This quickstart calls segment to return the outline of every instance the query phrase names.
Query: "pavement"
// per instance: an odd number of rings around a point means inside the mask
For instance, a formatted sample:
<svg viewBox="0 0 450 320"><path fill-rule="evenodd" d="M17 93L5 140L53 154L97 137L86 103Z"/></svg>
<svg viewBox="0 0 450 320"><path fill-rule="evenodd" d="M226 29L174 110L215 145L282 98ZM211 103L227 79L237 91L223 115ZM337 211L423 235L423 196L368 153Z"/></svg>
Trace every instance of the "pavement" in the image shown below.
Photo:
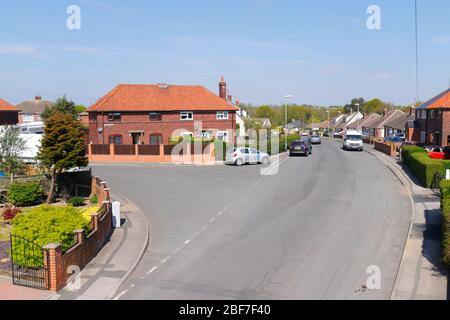
<svg viewBox="0 0 450 320"><path fill-rule="evenodd" d="M51 300L105 300L112 299L120 286L137 265L148 246L149 238L149 228L145 217L137 206L122 195L112 192L112 200L121 202L122 227L115 230L109 242L102 250L88 265L81 273L81 286L79 289L72 291L67 288L58 293L47 298Z"/></svg>
<svg viewBox="0 0 450 320"><path fill-rule="evenodd" d="M142 210L150 226L151 241L141 260L116 292L115 299L339 299L367 300L372 299L390 299L398 278L399 269L411 223L412 202L407 191L389 168L370 153L345 152L334 142L326 140L323 145L314 147L312 156L283 159L278 172L273 175L261 175L260 166L217 166L205 167L141 165L129 166L94 166L93 173L106 180L111 188L124 195ZM372 291L367 286L372 265L381 269L381 288Z"/></svg>
<svg viewBox="0 0 450 320"><path fill-rule="evenodd" d="M432 190L422 187L415 177L411 174L408 168L397 159L388 156L369 147L365 149L375 156L388 166L388 168L394 172L409 193L413 204L412 221L395 286L392 295L391 299L396 300L446 300L450 298L448 279L448 268L442 263L441 254L441 219L440 200L439 195L435 194Z"/></svg>
<svg viewBox="0 0 450 320"><path fill-rule="evenodd" d="M51 293L47 291L29 288L18 286L13 285L10 277L6 276L0 275L0 301L7 300L44 300L50 297Z"/></svg>

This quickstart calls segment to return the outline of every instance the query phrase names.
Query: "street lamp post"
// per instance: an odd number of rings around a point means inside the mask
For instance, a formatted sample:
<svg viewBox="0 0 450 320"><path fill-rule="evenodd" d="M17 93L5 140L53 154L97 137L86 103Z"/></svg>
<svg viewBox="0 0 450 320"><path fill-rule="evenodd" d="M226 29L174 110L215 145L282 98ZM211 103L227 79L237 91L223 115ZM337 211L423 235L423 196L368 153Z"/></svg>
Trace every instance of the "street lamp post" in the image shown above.
<svg viewBox="0 0 450 320"><path fill-rule="evenodd" d="M328 126L327 131L328 136L330 133L330 112L331 111L327 110L328 121L327 126Z"/></svg>
<svg viewBox="0 0 450 320"><path fill-rule="evenodd" d="M291 95L285 95L285 127L286 131L285 138L285 150L287 150L288 146L287 135L288 137L288 101L294 97Z"/></svg>

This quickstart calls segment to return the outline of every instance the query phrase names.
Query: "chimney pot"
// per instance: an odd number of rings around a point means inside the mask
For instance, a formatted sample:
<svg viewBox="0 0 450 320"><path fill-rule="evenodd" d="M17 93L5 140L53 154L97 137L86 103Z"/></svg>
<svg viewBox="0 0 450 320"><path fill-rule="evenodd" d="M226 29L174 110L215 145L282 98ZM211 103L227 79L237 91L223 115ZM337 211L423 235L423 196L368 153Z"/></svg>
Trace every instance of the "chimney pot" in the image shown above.
<svg viewBox="0 0 450 320"><path fill-rule="evenodd" d="M41 101L42 99L43 98L39 95L38 95L36 96L35 97L35 101Z"/></svg>

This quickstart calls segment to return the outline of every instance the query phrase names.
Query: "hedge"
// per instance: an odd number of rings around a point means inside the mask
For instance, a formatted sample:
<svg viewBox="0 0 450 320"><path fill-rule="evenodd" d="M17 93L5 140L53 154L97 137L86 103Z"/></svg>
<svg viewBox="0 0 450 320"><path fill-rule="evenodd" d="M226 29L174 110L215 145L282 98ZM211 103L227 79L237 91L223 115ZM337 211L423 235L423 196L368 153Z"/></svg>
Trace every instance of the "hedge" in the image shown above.
<svg viewBox="0 0 450 320"><path fill-rule="evenodd" d="M414 146L406 146L402 148L402 157L403 161L410 169L412 173L420 182L423 186L427 187L431 187L435 174L438 173L445 176L446 169L450 169L450 161L444 160L433 159L429 157L427 151L421 148Z"/></svg>
<svg viewBox="0 0 450 320"><path fill-rule="evenodd" d="M441 184L441 195L442 199L441 202L442 216L443 240L443 260L446 264L450 265L450 181L442 181Z"/></svg>

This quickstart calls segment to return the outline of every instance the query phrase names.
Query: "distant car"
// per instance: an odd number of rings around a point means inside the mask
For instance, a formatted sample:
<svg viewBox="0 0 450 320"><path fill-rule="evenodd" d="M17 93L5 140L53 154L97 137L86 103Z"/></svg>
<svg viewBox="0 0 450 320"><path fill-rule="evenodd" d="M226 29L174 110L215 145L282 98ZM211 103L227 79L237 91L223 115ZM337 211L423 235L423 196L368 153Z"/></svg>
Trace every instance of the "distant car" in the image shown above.
<svg viewBox="0 0 450 320"><path fill-rule="evenodd" d="M321 138L319 134L313 134L311 138L311 144L319 144L320 146L321 142Z"/></svg>
<svg viewBox="0 0 450 320"><path fill-rule="evenodd" d="M226 159L225 163L228 164L239 166L246 164L261 164L265 165L270 164L270 158L269 154L259 151L253 148L234 148L227 151L226 155Z"/></svg>
<svg viewBox="0 0 450 320"><path fill-rule="evenodd" d="M362 152L364 148L364 145L362 135L360 131L354 130L347 130L345 133L343 140L343 149L346 150L357 150Z"/></svg>
<svg viewBox="0 0 450 320"><path fill-rule="evenodd" d="M323 137L329 137L330 136L328 132L326 130L323 134Z"/></svg>
<svg viewBox="0 0 450 320"><path fill-rule="evenodd" d="M398 139L402 142L406 140L406 134L404 133L397 133L393 136Z"/></svg>
<svg viewBox="0 0 450 320"><path fill-rule="evenodd" d="M307 140L299 140L297 141L293 141L290 146L289 148L290 152L290 156L299 155L303 155L307 157L311 154L312 154L312 147L309 141Z"/></svg>
<svg viewBox="0 0 450 320"><path fill-rule="evenodd" d="M391 137L385 138L384 141L387 142L391 142L398 143L403 141L405 141L400 138L395 136L393 136Z"/></svg>
<svg viewBox="0 0 450 320"><path fill-rule="evenodd" d="M444 148L445 160L450 160L450 146L448 146Z"/></svg>

